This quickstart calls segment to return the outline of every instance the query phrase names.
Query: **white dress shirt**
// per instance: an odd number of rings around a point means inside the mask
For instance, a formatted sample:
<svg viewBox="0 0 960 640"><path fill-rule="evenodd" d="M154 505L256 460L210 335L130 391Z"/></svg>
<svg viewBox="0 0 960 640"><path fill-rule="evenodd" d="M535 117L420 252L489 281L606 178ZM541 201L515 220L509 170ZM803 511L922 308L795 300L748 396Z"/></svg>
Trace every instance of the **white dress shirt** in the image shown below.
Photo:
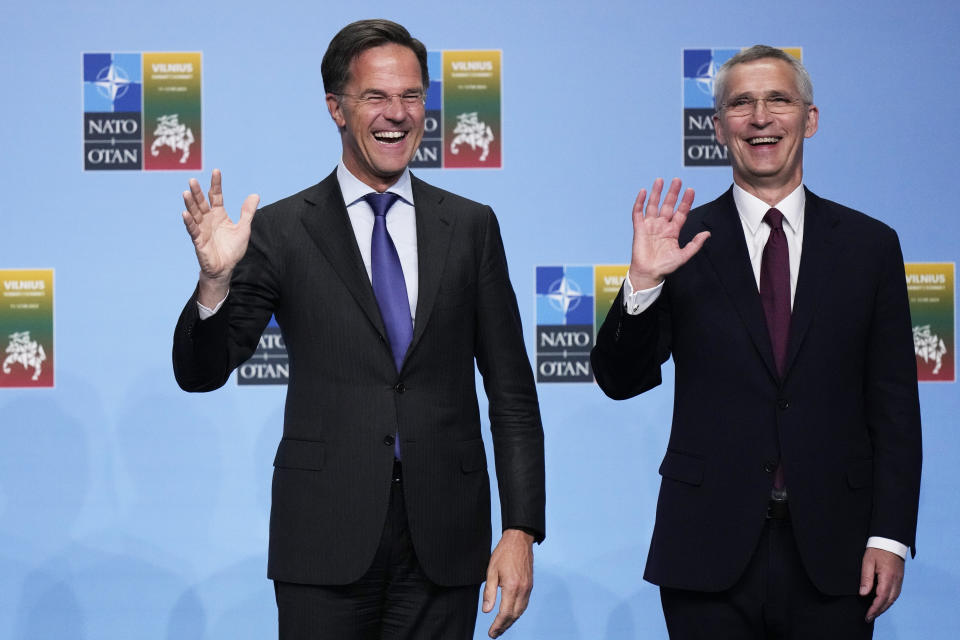
<svg viewBox="0 0 960 640"><path fill-rule="evenodd" d="M399 179L385 191L399 196L386 215L387 230L398 252L406 286L411 316L415 316L418 294L418 261L415 214L410 173L406 168ZM371 259L371 249L374 212L363 196L376 191L350 173L341 161L337 168L337 177L366 271L372 282Z"/></svg>
<svg viewBox="0 0 960 640"><path fill-rule="evenodd" d="M739 215L758 290L763 249L772 229L762 221L766 213L772 207L734 183L733 196ZM802 247L805 207L805 192L802 184L774 206L783 214L783 228L788 247L791 285L790 298L792 310L797 285ZM624 304L626 312L631 315L638 315L651 306L659 296L663 286L663 282L650 289L634 291L628 276L624 279ZM880 537L870 536L866 546L893 552L905 559L909 548L898 541Z"/></svg>

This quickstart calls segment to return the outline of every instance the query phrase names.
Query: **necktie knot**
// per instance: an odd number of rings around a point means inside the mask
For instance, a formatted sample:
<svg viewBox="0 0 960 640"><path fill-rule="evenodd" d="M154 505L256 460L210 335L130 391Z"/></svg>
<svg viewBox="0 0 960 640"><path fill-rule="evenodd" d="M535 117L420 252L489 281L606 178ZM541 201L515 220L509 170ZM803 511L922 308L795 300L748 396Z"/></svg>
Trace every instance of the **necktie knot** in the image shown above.
<svg viewBox="0 0 960 640"><path fill-rule="evenodd" d="M782 229L783 214L777 208L772 208L768 210L763 219L772 229Z"/></svg>
<svg viewBox="0 0 960 640"><path fill-rule="evenodd" d="M384 216L399 197L397 194L390 192L384 193L369 193L363 196L372 209L375 216L381 217Z"/></svg>

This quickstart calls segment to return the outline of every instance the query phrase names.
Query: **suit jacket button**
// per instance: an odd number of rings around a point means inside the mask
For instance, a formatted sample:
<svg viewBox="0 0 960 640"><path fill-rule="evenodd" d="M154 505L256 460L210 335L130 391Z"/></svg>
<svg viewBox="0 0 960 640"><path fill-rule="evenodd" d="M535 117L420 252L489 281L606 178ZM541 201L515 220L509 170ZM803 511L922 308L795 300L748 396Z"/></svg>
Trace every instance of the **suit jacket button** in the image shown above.
<svg viewBox="0 0 960 640"><path fill-rule="evenodd" d="M394 436L392 435L386 435L383 439L384 444L388 446L392 446L394 444L395 440Z"/></svg>
<svg viewBox="0 0 960 640"><path fill-rule="evenodd" d="M394 389L396 392L401 394L405 392L406 389L404 383L400 382L395 385Z"/></svg>
<svg viewBox="0 0 960 640"><path fill-rule="evenodd" d="M777 405L779 409L784 410L788 409L790 406L789 400L785 399L786 398L781 398L780 400L779 398Z"/></svg>
<svg viewBox="0 0 960 640"><path fill-rule="evenodd" d="M776 468L777 464L772 462L768 462L766 463L765 463L763 468L765 472L769 474L774 472Z"/></svg>

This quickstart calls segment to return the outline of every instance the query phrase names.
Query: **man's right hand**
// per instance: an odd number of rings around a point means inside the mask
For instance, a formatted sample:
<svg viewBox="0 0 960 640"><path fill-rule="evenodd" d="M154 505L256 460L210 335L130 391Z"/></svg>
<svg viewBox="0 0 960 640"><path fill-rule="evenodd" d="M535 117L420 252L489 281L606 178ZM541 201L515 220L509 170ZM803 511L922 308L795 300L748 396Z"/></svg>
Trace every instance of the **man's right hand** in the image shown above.
<svg viewBox="0 0 960 640"><path fill-rule="evenodd" d="M657 177L651 190L649 203L645 204L647 193L644 188L639 192L633 208L633 239L631 263L628 274L634 291L649 289L659 284L665 276L671 273L688 261L703 245L710 233L706 231L699 233L682 248L679 247L678 237L694 199L694 191L688 188L677 206L678 198L682 184L679 178L673 179L661 207L660 201L664 180Z"/></svg>
<svg viewBox="0 0 960 640"><path fill-rule="evenodd" d="M259 195L250 194L242 204L240 219L236 224L232 222L224 208L220 170L214 169L211 176L211 185L208 193L209 201L205 198L199 183L196 179L191 178L189 182L190 190L182 192L186 209L181 215L193 242L201 271L198 288L198 300L202 305L213 308L227 295L230 279L233 269L246 252L253 217L259 203Z"/></svg>

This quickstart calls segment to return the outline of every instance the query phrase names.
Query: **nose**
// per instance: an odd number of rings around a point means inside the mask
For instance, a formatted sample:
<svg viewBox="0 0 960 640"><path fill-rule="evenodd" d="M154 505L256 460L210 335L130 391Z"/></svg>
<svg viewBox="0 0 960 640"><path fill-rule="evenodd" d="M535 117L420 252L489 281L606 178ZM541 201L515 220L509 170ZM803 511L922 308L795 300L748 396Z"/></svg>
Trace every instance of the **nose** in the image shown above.
<svg viewBox="0 0 960 640"><path fill-rule="evenodd" d="M387 118L394 121L399 121L405 119L407 111L400 95L392 95L387 98L388 102L385 106L382 113Z"/></svg>
<svg viewBox="0 0 960 640"><path fill-rule="evenodd" d="M754 106L751 116L751 121L758 124L762 124L770 121L773 118L768 109L766 99L757 99Z"/></svg>

